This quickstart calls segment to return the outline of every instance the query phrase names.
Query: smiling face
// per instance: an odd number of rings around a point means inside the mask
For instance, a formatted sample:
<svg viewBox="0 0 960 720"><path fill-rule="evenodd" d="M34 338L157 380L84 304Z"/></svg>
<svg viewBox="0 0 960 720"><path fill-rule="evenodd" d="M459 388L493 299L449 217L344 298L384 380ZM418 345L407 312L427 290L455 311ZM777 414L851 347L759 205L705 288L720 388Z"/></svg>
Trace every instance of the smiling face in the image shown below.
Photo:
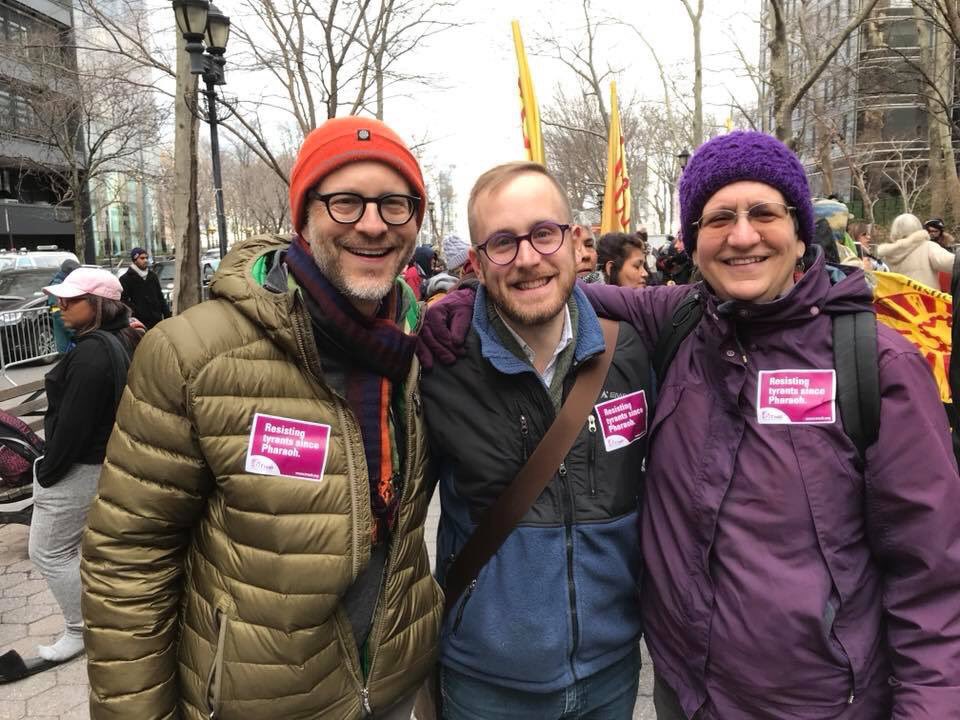
<svg viewBox="0 0 960 720"><path fill-rule="evenodd" d="M793 273L797 262L803 255L805 247L797 232L793 217L789 212L784 218L754 226L744 214L739 215L732 226L718 231L705 227L698 233L693 257L704 278L722 300L738 300L752 302L769 302L786 292L793 284ZM704 206L703 216L724 208L742 213L753 206L767 202L786 204L783 195L776 189L764 183L741 181L726 186L714 194Z"/></svg>
<svg viewBox="0 0 960 720"><path fill-rule="evenodd" d="M354 223L342 224L332 220L322 202L311 199L307 212L307 222L302 234L309 244L315 261L325 277L363 313L372 315L381 301L390 291L397 277L412 255L417 233L416 215L402 226L391 226L382 221L375 203L368 203L360 219ZM351 192L367 197L377 197L390 193L411 194L411 188L400 174L385 164L372 161L362 161L349 164L327 175L315 189L320 194Z"/></svg>
<svg viewBox="0 0 960 720"><path fill-rule="evenodd" d="M542 255L527 241L521 241L515 260L507 265L496 265L474 247L470 248L470 258L481 282L502 314L514 327L545 325L560 315L571 293L576 277L576 245L580 239L580 229L576 226L566 231L561 247L554 254ZM563 198L547 176L524 171L491 190L479 194L474 201L475 235L481 243L495 233L502 232L524 235L540 222L567 224L571 221L569 210Z"/></svg>

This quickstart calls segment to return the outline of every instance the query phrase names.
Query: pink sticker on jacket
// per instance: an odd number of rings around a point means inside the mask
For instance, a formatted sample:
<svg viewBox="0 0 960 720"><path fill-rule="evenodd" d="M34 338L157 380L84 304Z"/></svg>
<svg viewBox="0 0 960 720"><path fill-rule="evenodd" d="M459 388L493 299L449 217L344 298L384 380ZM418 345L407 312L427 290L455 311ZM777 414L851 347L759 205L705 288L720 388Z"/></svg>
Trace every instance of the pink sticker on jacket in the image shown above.
<svg viewBox="0 0 960 720"><path fill-rule="evenodd" d="M316 481L320 481L324 473L331 426L307 421L255 413L246 456L245 468L247 472L264 475L271 475Z"/></svg>
<svg viewBox="0 0 960 720"><path fill-rule="evenodd" d="M757 418L760 424L831 424L835 422L836 378L835 370L811 370L786 369L773 371L760 371L758 382Z"/></svg>
<svg viewBox="0 0 960 720"><path fill-rule="evenodd" d="M643 437L647 431L647 404L645 391L641 390L620 397L597 404L594 408L603 436L606 451L611 451L624 447Z"/></svg>

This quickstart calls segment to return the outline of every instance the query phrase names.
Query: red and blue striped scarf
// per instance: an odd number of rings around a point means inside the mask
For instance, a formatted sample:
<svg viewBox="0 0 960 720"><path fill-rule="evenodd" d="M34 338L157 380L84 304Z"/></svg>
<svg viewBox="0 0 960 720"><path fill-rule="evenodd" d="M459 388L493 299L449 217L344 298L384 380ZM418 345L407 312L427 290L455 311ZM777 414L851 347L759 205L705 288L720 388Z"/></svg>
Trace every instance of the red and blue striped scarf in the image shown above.
<svg viewBox="0 0 960 720"><path fill-rule="evenodd" d="M298 234L286 255L285 262L299 285L307 292L313 305L312 320L325 338L332 340L346 367L346 400L359 424L367 463L373 519L373 542L377 543L387 538L395 522L398 504L397 488L394 478L401 472L391 435L390 410L394 386L403 383L409 373L416 346L416 336L405 333L400 324L400 291L395 287L383 301L376 317L363 316L320 272L304 239Z"/></svg>

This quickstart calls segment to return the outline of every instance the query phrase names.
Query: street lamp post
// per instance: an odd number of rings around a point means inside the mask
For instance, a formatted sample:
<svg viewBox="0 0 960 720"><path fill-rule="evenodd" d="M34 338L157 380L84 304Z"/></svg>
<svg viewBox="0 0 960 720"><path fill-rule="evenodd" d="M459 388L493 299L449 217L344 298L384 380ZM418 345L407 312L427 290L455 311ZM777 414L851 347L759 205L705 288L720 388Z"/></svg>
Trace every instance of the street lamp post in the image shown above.
<svg viewBox="0 0 960 720"><path fill-rule="evenodd" d="M688 163L691 156L690 152L685 147L676 155L678 162L680 171L675 182L673 184L671 188L669 184L665 185L671 189L672 201L670 207L670 225L673 225L674 218L679 215L679 194L678 192L680 179ZM683 230L681 227L680 231L682 234Z"/></svg>
<svg viewBox="0 0 960 720"><path fill-rule="evenodd" d="M230 31L230 20L218 10L216 6L206 0L172 0L179 29L186 43L186 49L190 56L192 74L201 76L205 84L210 131L212 167L220 253L221 258L227 253L227 236L223 198L218 131L217 105L215 87L225 84L224 55Z"/></svg>

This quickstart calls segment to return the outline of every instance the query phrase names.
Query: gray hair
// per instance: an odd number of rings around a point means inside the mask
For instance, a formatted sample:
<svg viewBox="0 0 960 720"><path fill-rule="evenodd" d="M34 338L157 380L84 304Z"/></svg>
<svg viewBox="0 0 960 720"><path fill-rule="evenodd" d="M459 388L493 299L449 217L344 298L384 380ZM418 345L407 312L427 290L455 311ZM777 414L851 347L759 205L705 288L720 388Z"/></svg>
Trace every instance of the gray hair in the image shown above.
<svg viewBox="0 0 960 720"><path fill-rule="evenodd" d="M906 213L900 215L895 218L890 227L889 240L894 241L902 239L919 230L923 230L923 226L920 220L913 214Z"/></svg>
<svg viewBox="0 0 960 720"><path fill-rule="evenodd" d="M582 227L592 236L594 235L592 228L594 224L593 213L586 210L580 210L573 213L572 218L574 223Z"/></svg>

